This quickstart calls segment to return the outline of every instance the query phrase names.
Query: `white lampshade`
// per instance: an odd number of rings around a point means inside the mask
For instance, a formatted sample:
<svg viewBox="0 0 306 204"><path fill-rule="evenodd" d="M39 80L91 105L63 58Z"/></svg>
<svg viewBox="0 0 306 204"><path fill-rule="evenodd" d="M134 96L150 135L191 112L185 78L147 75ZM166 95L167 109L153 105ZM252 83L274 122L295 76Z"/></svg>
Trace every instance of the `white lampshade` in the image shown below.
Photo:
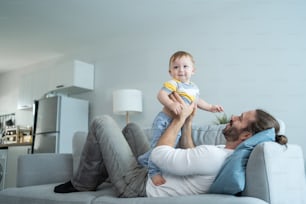
<svg viewBox="0 0 306 204"><path fill-rule="evenodd" d="M126 114L126 119L128 124L128 117L129 113L143 112L142 111L142 93L140 90L132 89L120 89L122 90L117 90L113 92L113 112L116 114Z"/></svg>

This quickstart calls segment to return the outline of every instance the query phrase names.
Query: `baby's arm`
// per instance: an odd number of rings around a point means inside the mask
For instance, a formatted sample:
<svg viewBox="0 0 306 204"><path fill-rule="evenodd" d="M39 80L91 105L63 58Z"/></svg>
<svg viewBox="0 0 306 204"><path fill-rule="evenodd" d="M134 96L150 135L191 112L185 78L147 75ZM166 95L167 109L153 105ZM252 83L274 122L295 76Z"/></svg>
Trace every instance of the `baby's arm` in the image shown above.
<svg viewBox="0 0 306 204"><path fill-rule="evenodd" d="M169 95L165 90L161 89L158 93L157 97L161 104L163 105L170 110L175 114L176 114L176 115L180 113L181 109L181 107L180 103L172 101L169 97Z"/></svg>
<svg viewBox="0 0 306 204"><path fill-rule="evenodd" d="M197 103L197 107L203 110L209 111L212 112L223 112L224 110L222 106L218 105L213 105L208 103L204 100L200 98L199 99Z"/></svg>

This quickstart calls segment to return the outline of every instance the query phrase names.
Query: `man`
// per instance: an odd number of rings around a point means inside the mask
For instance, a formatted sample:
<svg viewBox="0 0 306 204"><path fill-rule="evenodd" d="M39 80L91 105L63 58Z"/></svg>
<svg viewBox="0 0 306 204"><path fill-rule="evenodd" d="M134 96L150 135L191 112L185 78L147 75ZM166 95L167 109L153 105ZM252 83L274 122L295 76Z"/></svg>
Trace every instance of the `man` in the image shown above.
<svg viewBox="0 0 306 204"><path fill-rule="evenodd" d="M225 127L224 132L226 140L225 147L210 145L204 145L194 146L191 135L191 127L194 110L194 104L186 105L176 93L172 93L171 98L181 103L181 114L175 115L173 120L159 140L156 147L152 152L152 159L161 169L166 182L162 185L158 186L154 185L147 175L147 169L139 165L136 158L145 152L149 149L149 144L146 137L138 126L134 124L129 124L121 133L120 129L112 118L105 116L97 118L92 122L82 154L79 168L76 174L71 181L55 187L54 191L58 193L66 193L80 191L96 190L97 186L108 177L113 185L119 197L126 197L149 196L155 197L162 196L190 195L206 193L225 160L239 144L259 131L274 127L278 133L279 127L278 123L272 116L265 112L257 110L249 111L244 113L239 116L233 116L229 124ZM176 137L183 126L183 131L181 144L185 149L174 149Z"/></svg>

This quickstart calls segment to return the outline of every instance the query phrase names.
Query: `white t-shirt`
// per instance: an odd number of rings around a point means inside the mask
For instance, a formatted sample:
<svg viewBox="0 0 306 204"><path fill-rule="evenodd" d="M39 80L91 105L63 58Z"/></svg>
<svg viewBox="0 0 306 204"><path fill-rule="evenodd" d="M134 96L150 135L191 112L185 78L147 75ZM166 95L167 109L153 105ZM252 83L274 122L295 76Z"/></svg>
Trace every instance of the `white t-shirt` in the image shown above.
<svg viewBox="0 0 306 204"><path fill-rule="evenodd" d="M161 170L166 183L159 186L155 186L149 177L146 187L146 193L148 197L160 197L184 195L190 195L206 193L209 189L216 176L225 160L234 150L225 149L223 145L216 146L212 145L201 145L188 149L176 149L166 145L158 146L154 148L151 154L151 159Z"/></svg>

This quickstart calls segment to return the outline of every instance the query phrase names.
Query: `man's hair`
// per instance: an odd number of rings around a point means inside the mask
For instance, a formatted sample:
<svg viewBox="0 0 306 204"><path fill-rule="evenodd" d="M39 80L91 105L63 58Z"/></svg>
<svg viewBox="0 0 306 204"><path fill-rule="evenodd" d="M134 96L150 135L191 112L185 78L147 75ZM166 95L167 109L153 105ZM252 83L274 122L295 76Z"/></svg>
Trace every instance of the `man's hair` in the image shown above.
<svg viewBox="0 0 306 204"><path fill-rule="evenodd" d="M170 68L172 63L177 59L179 59L183 57L189 57L194 65L195 63L195 62L192 55L189 53L185 51L179 51L175 52L170 58L169 63L169 68Z"/></svg>
<svg viewBox="0 0 306 204"><path fill-rule="evenodd" d="M277 143L285 145L288 141L286 136L284 135L279 135L280 126L277 120L271 115L265 111L260 109L257 109L255 110L256 114L255 118L256 117L255 121L251 122L248 126L248 131L250 131L253 135L259 132L267 129L274 128L275 130L276 135L275 136L275 140Z"/></svg>

